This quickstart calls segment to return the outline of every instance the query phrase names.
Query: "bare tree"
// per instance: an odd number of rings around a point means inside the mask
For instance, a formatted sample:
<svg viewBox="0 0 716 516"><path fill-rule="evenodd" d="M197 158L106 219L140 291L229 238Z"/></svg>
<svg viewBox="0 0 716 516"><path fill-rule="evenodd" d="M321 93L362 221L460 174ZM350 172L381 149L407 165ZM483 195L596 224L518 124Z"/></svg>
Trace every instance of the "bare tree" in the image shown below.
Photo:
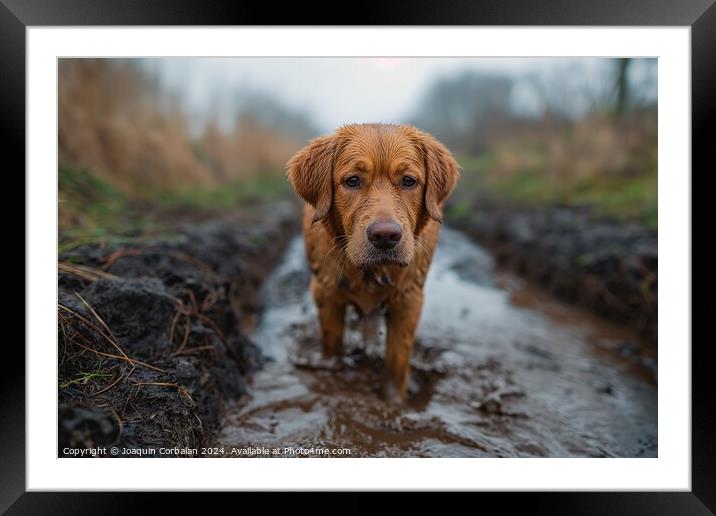
<svg viewBox="0 0 716 516"><path fill-rule="evenodd" d="M630 99L629 68L631 63L631 58L621 58L617 60L616 67L616 79L615 83L616 95L614 111L617 116L622 117L627 111L629 109Z"/></svg>

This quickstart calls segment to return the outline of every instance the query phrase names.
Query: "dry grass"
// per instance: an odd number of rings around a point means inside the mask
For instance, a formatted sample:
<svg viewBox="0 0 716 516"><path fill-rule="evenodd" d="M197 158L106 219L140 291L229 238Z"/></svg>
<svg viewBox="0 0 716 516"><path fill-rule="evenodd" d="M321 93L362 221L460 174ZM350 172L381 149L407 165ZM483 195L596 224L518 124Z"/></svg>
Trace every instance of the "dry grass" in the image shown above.
<svg viewBox="0 0 716 516"><path fill-rule="evenodd" d="M136 68L128 62L91 59L60 60L59 71L59 154L60 165L92 170L102 179L124 192L139 193L142 189L169 188L176 184L189 183L202 186L212 186L217 181L210 170L193 155L185 119L177 112L170 112L160 109L160 94L155 84L137 72Z"/></svg>
<svg viewBox="0 0 716 516"><path fill-rule="evenodd" d="M460 187L471 192L487 191L510 200L539 204L550 203L591 206L604 214L636 219L651 227L657 227L658 196L657 135L656 111L645 111L621 119L602 113L593 113L575 121L557 121L547 117L515 126L491 143L490 151L477 158L465 158L460 161L464 171ZM454 210L465 206L459 202L460 193L455 196Z"/></svg>
<svg viewBox="0 0 716 516"><path fill-rule="evenodd" d="M159 84L129 60L75 59L61 59L59 65L59 163L61 167L92 171L98 178L124 193L133 195L190 188L212 188L261 174L283 174L284 164L303 141L296 136L264 127L250 117L239 117L233 131L222 131L214 124L209 124L202 136L196 139L190 134L186 117L168 92L162 90Z"/></svg>
<svg viewBox="0 0 716 516"><path fill-rule="evenodd" d="M83 265L74 264L63 262L58 262L58 271L73 275L92 282L102 278L107 279L117 279L117 276L95 268Z"/></svg>
<svg viewBox="0 0 716 516"><path fill-rule="evenodd" d="M114 336L110 332L106 333L95 324L77 312L61 304L58 303L60 324L61 329L67 341L77 346L86 351L91 352L99 356L112 359L126 362L133 367L140 366L161 373L167 373L164 370L138 360L129 357L124 351ZM90 340L76 324L68 317L63 312L80 321L90 328L95 333L100 336L119 352L119 355L110 353L103 352L85 345L79 339L89 343ZM102 325L106 328L106 324L100 319ZM72 330L72 333L68 332L68 328Z"/></svg>
<svg viewBox="0 0 716 516"><path fill-rule="evenodd" d="M569 124L559 124L545 119L496 143L495 148L496 160L493 171L494 177L507 176L526 170L538 171L551 179L576 183L591 178L628 178L647 174L656 167L657 133L656 112L647 112L640 115L624 119L616 119L612 116L594 113Z"/></svg>

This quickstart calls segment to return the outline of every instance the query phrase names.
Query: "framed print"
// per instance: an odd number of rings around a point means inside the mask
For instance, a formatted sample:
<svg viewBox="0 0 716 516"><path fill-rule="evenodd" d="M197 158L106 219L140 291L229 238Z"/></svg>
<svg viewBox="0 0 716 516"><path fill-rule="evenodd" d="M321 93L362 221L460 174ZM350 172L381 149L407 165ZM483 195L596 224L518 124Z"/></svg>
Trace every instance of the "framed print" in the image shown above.
<svg viewBox="0 0 716 516"><path fill-rule="evenodd" d="M587 513L617 507L633 511L707 513L716 507L708 365L702 344L692 345L692 161L704 154L713 105L715 8L707 1L668 6L646 1L597 9L585 2L552 2L537 9L518 2L486 6L466 2L438 10L421 1L406 11L390 4L356 14L351 21L305 19L290 12L224 11L189 2L122 7L108 3L3 1L3 98L9 152L26 175L26 341L24 374L7 375L3 460L2 507L20 513L59 507L66 513L102 507L103 496L69 499L66 491L530 491L540 509ZM110 503L133 509L144 499L115 495Z"/></svg>

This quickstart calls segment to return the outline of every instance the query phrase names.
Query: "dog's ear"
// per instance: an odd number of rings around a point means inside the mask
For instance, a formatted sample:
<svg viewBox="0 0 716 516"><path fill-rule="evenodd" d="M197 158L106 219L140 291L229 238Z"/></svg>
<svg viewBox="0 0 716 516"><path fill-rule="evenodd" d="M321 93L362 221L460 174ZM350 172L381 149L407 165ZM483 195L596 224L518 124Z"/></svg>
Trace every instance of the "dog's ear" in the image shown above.
<svg viewBox="0 0 716 516"><path fill-rule="evenodd" d="M305 147L296 153L287 163L288 175L289 180L296 191L305 201L314 207L314 223L326 217L330 210L333 195L332 178L332 172L336 145L335 136L322 136L314 139Z"/></svg>
<svg viewBox="0 0 716 516"><path fill-rule="evenodd" d="M428 215L437 222L442 222L442 209L443 203L455 187L459 176L459 167L456 161L448 149L431 135L421 132L419 141L419 145L423 154L426 176L425 205Z"/></svg>

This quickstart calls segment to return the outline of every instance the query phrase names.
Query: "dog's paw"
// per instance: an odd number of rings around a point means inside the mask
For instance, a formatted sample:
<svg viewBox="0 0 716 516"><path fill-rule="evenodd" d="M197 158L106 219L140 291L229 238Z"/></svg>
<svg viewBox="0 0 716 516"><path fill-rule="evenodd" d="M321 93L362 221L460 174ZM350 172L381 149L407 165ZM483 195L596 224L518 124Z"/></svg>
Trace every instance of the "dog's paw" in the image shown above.
<svg viewBox="0 0 716 516"><path fill-rule="evenodd" d="M391 380L384 380L382 386L382 397L387 404L392 405L403 405L405 401L405 397L401 392L399 387Z"/></svg>

